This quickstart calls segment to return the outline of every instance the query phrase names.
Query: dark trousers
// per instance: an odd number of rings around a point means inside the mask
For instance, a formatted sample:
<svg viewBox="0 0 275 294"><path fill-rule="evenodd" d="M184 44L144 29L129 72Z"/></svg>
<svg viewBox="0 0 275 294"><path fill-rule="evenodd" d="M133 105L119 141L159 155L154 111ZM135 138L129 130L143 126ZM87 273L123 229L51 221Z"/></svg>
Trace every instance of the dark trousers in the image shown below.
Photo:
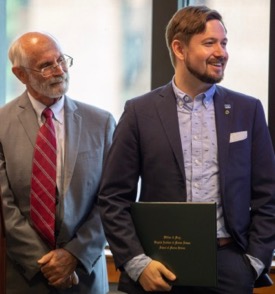
<svg viewBox="0 0 275 294"><path fill-rule="evenodd" d="M163 293L178 294L252 294L254 286L255 278L255 272L250 263L248 259L245 255L233 242L223 247L218 248L217 256L218 278L218 283L217 287L213 288L205 287L173 287L171 292L150 292L152 293L165 294ZM143 290L138 284L133 282L133 284L130 282L131 285L128 284L129 288L125 285L121 285L120 290L130 294L139 294L148 293ZM126 292L125 290L126 286L128 288Z"/></svg>
<svg viewBox="0 0 275 294"><path fill-rule="evenodd" d="M181 293L182 294L186 293L191 294L252 294L254 286L255 278L255 272L250 263L246 255L242 253L238 247L233 243L229 244L229 245L219 248L217 254L218 278L218 283L217 287L213 288L201 287L183 287L180 289L175 289L175 294Z"/></svg>

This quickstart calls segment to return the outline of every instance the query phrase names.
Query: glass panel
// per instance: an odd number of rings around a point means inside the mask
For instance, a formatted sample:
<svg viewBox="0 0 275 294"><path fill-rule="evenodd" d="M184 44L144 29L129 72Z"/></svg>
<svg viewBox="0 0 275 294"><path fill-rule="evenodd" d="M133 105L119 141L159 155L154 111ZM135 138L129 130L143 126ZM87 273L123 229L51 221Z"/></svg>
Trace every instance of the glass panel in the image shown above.
<svg viewBox="0 0 275 294"><path fill-rule="evenodd" d="M71 80L68 95L75 99L109 110L118 118L122 112L125 100L150 90L151 38L152 8L152 1L144 0L62 0L14 0L7 1L8 21L7 28L9 41L13 40L16 36L28 31L40 30L49 32L58 38L66 53L74 58L74 64L70 71ZM23 91L24 87L12 74L8 62L7 77L7 101L13 99Z"/></svg>
<svg viewBox="0 0 275 294"><path fill-rule="evenodd" d="M225 25L227 29L229 42L228 43L229 61L225 73L225 77L221 85L243 93L248 94L261 99L267 116L268 96L268 73L269 51L269 35L270 13L270 0L244 0L240 1L224 0L223 1L217 0L190 0L190 5L205 5L220 12L223 17Z"/></svg>

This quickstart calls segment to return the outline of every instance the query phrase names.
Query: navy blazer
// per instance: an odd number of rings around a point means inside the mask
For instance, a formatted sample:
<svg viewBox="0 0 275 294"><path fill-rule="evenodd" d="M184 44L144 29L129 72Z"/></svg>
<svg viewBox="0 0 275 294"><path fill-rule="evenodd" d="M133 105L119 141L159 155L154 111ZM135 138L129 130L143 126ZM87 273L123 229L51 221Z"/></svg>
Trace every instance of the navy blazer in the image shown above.
<svg viewBox="0 0 275 294"><path fill-rule="evenodd" d="M120 268L133 257L144 252L136 235L130 213L130 204L136 200L137 183L140 176L141 181L139 201L186 201L186 189L184 163L177 115L176 100L171 83L142 96L126 101L125 109L115 132L112 146L110 150L103 175L99 199L103 221L107 238L113 253L116 266ZM219 177L225 224L227 230L244 252L261 260L265 266L264 274L268 271L271 263L272 253L275 246L275 168L274 153L261 102L257 99L217 86L214 98L218 148ZM231 133L243 134L240 138L230 142Z"/></svg>

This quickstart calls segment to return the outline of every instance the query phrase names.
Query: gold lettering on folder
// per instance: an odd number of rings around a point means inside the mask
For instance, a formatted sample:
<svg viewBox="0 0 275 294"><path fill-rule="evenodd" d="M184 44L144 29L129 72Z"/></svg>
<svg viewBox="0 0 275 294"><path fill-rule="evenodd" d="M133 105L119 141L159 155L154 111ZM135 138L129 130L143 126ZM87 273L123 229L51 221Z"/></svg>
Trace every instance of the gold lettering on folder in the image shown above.
<svg viewBox="0 0 275 294"><path fill-rule="evenodd" d="M158 240L154 240L154 245L158 247L159 250L165 250L169 251L174 250L184 250L188 249L189 246L191 246L191 242L189 241L183 240L185 239L181 236L175 235L164 235L163 237Z"/></svg>

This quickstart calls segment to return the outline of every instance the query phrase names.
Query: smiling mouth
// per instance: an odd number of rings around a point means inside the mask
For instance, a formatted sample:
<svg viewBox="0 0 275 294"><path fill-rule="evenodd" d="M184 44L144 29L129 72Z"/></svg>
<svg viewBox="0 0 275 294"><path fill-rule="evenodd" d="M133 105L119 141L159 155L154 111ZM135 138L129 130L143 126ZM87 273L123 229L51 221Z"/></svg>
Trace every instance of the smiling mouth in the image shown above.
<svg viewBox="0 0 275 294"><path fill-rule="evenodd" d="M219 58L221 59L214 59L208 62L208 64L209 64L216 67L224 67L225 63L225 59L223 58Z"/></svg>
<svg viewBox="0 0 275 294"><path fill-rule="evenodd" d="M208 64L215 67L219 67L219 68L224 66L224 62L209 62Z"/></svg>

